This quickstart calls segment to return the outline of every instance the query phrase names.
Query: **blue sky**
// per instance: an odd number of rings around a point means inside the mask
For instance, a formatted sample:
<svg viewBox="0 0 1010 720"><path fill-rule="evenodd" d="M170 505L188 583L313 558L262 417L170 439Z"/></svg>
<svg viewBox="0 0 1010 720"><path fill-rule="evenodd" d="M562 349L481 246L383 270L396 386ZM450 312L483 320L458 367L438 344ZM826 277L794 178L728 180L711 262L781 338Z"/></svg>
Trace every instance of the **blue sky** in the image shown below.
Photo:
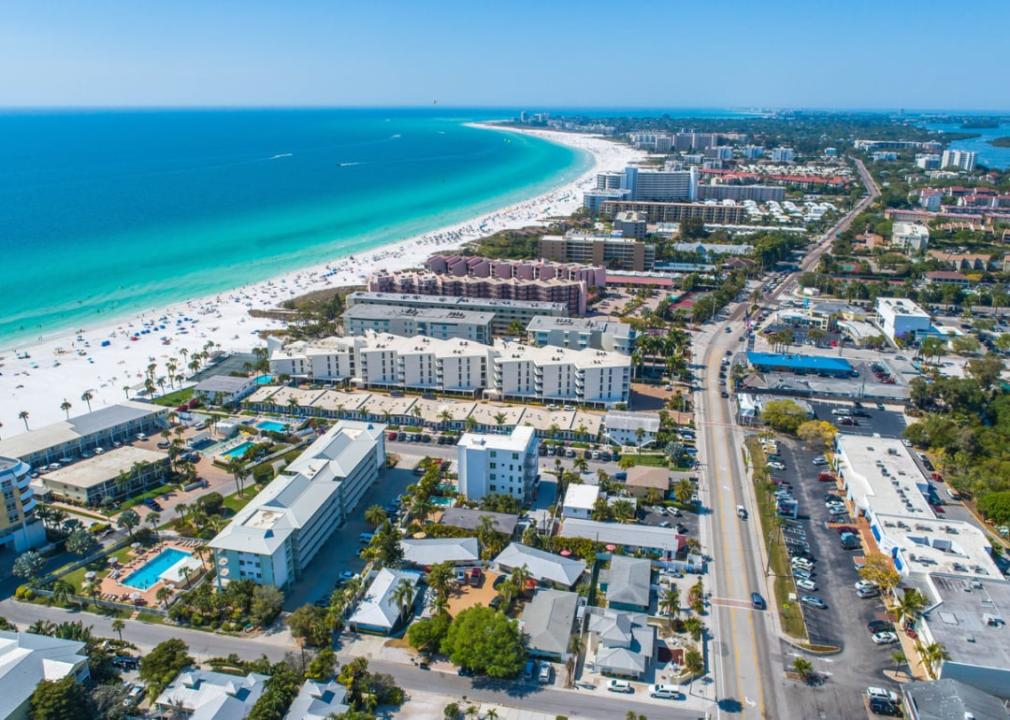
<svg viewBox="0 0 1010 720"><path fill-rule="evenodd" d="M683 107L956 108L1010 110L1010 84L1006 77L1010 1L809 0L621 2L573 2L340 1L130 0L6 0L0 23L0 106L333 105L428 105L538 107L592 106Z"/></svg>

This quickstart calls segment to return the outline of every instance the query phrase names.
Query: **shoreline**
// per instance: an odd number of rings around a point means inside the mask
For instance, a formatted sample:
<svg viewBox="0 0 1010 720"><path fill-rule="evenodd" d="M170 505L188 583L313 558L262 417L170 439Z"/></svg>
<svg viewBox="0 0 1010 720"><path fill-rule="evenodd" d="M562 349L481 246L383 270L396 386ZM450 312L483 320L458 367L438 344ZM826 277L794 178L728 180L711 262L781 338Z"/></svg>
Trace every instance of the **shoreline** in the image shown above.
<svg viewBox="0 0 1010 720"><path fill-rule="evenodd" d="M581 205L581 191L593 182L596 172L621 168L645 154L599 136L538 129L515 128L483 123L466 123L487 130L528 134L590 154L592 165L573 180L545 192L458 223L361 252L332 258L255 283L161 307L129 313L80 330L62 330L41 339L15 341L0 348L0 437L5 438L25 432L25 424L17 415L28 410L30 430L67 418L59 406L65 400L71 403L70 417L87 413L87 403L80 398L84 392L92 392L91 409L99 409L134 395L133 388L143 387L146 369L151 362L158 365L156 375L165 376L165 362L174 357L183 376L191 373L181 355L183 348L190 353L201 351L208 342L227 352L248 352L258 343L257 333L284 326L283 322L249 316L249 310L270 308L288 300L314 291L361 284L377 269L395 270L419 266L431 254L455 249L470 241L501 230L546 223L548 218L569 214Z"/></svg>

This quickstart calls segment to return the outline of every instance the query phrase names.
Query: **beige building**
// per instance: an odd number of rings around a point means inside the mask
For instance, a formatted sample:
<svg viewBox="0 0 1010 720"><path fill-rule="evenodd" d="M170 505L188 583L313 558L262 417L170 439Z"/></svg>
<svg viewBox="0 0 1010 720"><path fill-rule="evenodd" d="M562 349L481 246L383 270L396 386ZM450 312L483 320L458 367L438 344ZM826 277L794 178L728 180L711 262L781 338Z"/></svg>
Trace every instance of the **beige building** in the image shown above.
<svg viewBox="0 0 1010 720"><path fill-rule="evenodd" d="M637 271L651 270L655 263L655 245L644 243L631 237L624 237L600 235L590 235L571 232L563 236L557 235L544 235L539 242L539 254L543 259L559 262L568 262L593 265L600 265L610 268Z"/></svg>
<svg viewBox="0 0 1010 720"><path fill-rule="evenodd" d="M633 495L637 497L644 497L653 489L665 495L668 491L670 486L670 472L664 468L641 466L635 466L628 469L625 484L626 489Z"/></svg>
<svg viewBox="0 0 1010 720"><path fill-rule="evenodd" d="M58 498L83 505L98 506L108 498L118 501L164 483L169 473L169 459L167 454L130 446L123 446L44 474L41 478L44 487Z"/></svg>

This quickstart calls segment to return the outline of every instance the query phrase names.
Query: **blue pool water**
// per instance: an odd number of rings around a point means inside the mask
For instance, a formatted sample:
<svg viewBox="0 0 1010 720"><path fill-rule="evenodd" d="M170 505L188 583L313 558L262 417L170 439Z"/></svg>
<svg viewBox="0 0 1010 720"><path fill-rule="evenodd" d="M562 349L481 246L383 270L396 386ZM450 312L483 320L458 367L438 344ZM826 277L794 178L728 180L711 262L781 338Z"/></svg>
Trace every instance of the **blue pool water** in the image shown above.
<svg viewBox="0 0 1010 720"><path fill-rule="evenodd" d="M288 428L287 424L276 421L267 420L256 423L256 427L260 429L275 432L287 432Z"/></svg>
<svg viewBox="0 0 1010 720"><path fill-rule="evenodd" d="M265 385L270 384L273 380L273 375L262 375L255 378L255 383L258 385Z"/></svg>
<svg viewBox="0 0 1010 720"><path fill-rule="evenodd" d="M455 503L455 499L453 498L438 496L431 496L431 501L435 506L444 507L452 507Z"/></svg>
<svg viewBox="0 0 1010 720"><path fill-rule="evenodd" d="M254 443L250 441L246 441L223 453L225 457L236 458L240 458L245 455L245 454Z"/></svg>
<svg viewBox="0 0 1010 720"><path fill-rule="evenodd" d="M147 590L159 581L161 574L183 559L190 558L190 554L174 548L167 548L139 569L132 573L124 580L122 584L142 590Z"/></svg>

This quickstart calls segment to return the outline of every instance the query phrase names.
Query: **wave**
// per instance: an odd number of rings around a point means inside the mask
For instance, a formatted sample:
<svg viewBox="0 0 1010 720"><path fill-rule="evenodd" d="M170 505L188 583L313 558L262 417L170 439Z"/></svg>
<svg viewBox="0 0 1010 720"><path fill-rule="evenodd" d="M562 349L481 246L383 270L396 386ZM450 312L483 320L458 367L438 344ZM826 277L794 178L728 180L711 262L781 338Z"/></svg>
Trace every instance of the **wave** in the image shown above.
<svg viewBox="0 0 1010 720"><path fill-rule="evenodd" d="M275 154L270 158L268 159L273 160L292 157L294 153L281 153L279 154Z"/></svg>
<svg viewBox="0 0 1010 720"><path fill-rule="evenodd" d="M392 135L390 139L398 139L402 137L402 135L398 133L393 135Z"/></svg>
<svg viewBox="0 0 1010 720"><path fill-rule="evenodd" d="M361 165L362 163L358 161L355 161L351 162L342 162L338 163L339 167L351 167Z"/></svg>

